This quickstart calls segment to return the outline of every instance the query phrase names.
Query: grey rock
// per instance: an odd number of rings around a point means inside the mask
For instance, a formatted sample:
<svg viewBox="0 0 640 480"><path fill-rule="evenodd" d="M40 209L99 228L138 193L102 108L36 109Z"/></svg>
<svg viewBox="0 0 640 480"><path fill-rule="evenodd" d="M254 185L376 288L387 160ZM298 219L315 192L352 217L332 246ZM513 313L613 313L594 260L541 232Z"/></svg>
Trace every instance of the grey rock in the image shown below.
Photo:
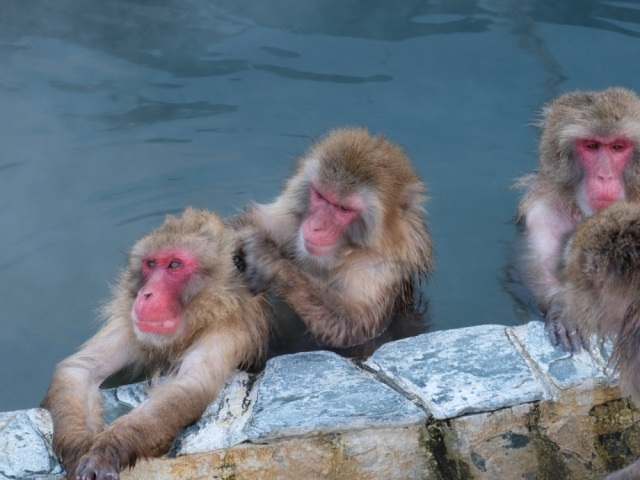
<svg viewBox="0 0 640 480"><path fill-rule="evenodd" d="M513 334L537 367L548 376L553 385L562 390L583 384L589 384L606 381L607 377L601 368L594 361L586 350L578 354L567 353L560 347L553 347L547 337L543 322L533 321L512 330Z"/></svg>
<svg viewBox="0 0 640 480"><path fill-rule="evenodd" d="M43 409L32 409L27 410L0 414L0 475L11 478L31 478L62 474L63 470L57 461L51 447L52 425L49 413Z"/></svg>
<svg viewBox="0 0 640 480"><path fill-rule="evenodd" d="M229 378L215 401L211 403L199 421L195 424L186 428L178 435L173 448L169 455L174 456L213 451L231 447L246 441L248 437L244 432L244 428L249 419L255 403L255 392L251 388L251 377L247 372L235 371Z"/></svg>
<svg viewBox="0 0 640 480"><path fill-rule="evenodd" d="M386 377L409 395L415 397L431 411L436 419L452 418L466 413L487 411L543 399L545 395L545 390L508 337L504 326L492 325L474 327L430 333L384 345L365 362L366 366Z"/></svg>
<svg viewBox="0 0 640 480"><path fill-rule="evenodd" d="M119 417L128 413L136 407L146 399L149 386L149 382L144 381L134 384L130 384L108 389L101 390L104 409L103 416L106 424L109 424Z"/></svg>
<svg viewBox="0 0 640 480"><path fill-rule="evenodd" d="M257 399L253 415L245 429L250 440L257 442L284 437L336 432L393 425L413 425L426 420L426 413L392 389L356 368L354 364L331 352L322 351L288 355L271 359L268 363L257 388Z"/></svg>

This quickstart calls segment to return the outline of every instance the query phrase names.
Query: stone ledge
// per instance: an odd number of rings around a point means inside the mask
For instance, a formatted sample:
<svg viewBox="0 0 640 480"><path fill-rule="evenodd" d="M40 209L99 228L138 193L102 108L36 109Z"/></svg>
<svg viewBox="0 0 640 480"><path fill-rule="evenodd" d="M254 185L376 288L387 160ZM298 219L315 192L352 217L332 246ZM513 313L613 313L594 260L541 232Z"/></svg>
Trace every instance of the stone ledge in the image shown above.
<svg viewBox="0 0 640 480"><path fill-rule="evenodd" d="M506 326L488 325L447 331L440 331L383 345L364 364L398 386L400 390L408 392L417 398L436 419L453 418L467 413L489 411L545 398L545 392L541 384L506 334Z"/></svg>
<svg viewBox="0 0 640 480"><path fill-rule="evenodd" d="M513 328L491 325L430 333L384 345L362 364L323 351L281 356L268 361L264 372L256 376L237 371L200 421L182 430L167 457L139 462L133 470L122 474L122 479L300 479L346 478L353 479L537 478L554 479L591 479L627 463L640 454L640 427L638 413L611 384L607 364L608 352L593 351L572 355L549 346L540 321ZM0 414L0 478L60 479L64 473L51 451L51 422L47 411L34 409ZM108 422L137 406L145 397L144 383L103 391Z"/></svg>

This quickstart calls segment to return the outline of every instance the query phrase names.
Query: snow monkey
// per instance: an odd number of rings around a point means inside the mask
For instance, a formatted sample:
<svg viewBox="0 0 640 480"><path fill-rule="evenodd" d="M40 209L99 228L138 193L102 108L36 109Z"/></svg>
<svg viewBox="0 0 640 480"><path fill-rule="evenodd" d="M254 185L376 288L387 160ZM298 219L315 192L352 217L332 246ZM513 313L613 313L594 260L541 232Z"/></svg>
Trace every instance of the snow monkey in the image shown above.
<svg viewBox="0 0 640 480"><path fill-rule="evenodd" d="M234 368L250 364L261 356L268 340L269 307L264 298L249 292L233 262L235 248L233 236L215 213L188 208L180 217L168 216L161 226L137 242L130 252L127 266L121 274L111 300L104 309L106 324L75 353L57 366L42 406L51 412L54 428L53 445L67 471L68 479L91 480L117 479L121 470L135 465L137 459L158 456L167 452L180 429L197 420L222 387ZM147 398L142 404L104 428L99 387L106 378L128 366L138 367L151 375L161 373L166 375L155 380Z"/></svg>
<svg viewBox="0 0 640 480"><path fill-rule="evenodd" d="M543 110L540 125L543 129L540 144L538 170L520 179L517 185L526 190L519 206L519 215L525 225L524 280L532 292L545 318L545 326L553 345L559 344L567 351L580 351L584 341L580 337L575 319L568 315L563 306L562 294L565 288L557 274L562 247L568 235L586 218L619 200L640 202L640 100L636 94L624 88L610 88L599 92L575 92L562 95L551 102Z"/></svg>
<svg viewBox="0 0 640 480"><path fill-rule="evenodd" d="M640 404L640 203L618 202L580 223L568 241L563 253L560 277L564 285L563 300L567 315L576 319L579 332L583 338L595 333L602 340L609 335L614 345L612 360L619 371L622 391L633 398L636 404ZM607 476L608 480L640 479L640 459L626 468Z"/></svg>
<svg viewBox="0 0 640 480"><path fill-rule="evenodd" d="M363 128L342 128L331 131L311 147L299 161L280 196L273 203L249 205L244 213L230 223L244 234L243 256L245 281L254 293L265 290L280 297L293 308L318 343L333 347L346 347L362 343L381 334L388 327L394 311L412 306L414 285L429 277L433 261L432 241L427 227L424 209L425 187L402 150L381 135L372 136Z"/></svg>

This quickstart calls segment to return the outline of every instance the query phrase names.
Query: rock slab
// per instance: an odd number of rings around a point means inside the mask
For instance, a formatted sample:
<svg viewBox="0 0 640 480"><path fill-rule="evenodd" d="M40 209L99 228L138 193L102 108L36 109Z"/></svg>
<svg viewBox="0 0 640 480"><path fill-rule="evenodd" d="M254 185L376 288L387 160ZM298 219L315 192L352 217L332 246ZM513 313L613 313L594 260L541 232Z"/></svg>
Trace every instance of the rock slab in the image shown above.
<svg viewBox="0 0 640 480"><path fill-rule="evenodd" d="M508 337L506 327L497 325L485 325L454 330L434 332L384 345L365 362L365 366L379 373L424 404L436 419L452 418L468 413L489 411L544 399L545 389Z"/></svg>

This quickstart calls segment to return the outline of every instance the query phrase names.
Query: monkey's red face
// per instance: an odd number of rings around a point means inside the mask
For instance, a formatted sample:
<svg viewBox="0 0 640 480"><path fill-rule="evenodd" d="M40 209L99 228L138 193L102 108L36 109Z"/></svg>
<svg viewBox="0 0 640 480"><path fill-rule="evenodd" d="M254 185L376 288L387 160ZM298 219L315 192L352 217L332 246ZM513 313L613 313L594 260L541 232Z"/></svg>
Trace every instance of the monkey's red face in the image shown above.
<svg viewBox="0 0 640 480"><path fill-rule="evenodd" d="M575 144L577 156L585 171L584 190L586 205L592 212L598 211L625 197L623 178L624 167L632 160L634 148L633 142L627 138L613 137L594 137L578 139Z"/></svg>
<svg viewBox="0 0 640 480"><path fill-rule="evenodd" d="M176 331L180 324L183 310L181 295L187 283L193 276L197 269L197 261L195 257L190 251L180 248L172 248L150 253L142 259L142 273L144 284L138 293L133 306L134 327L140 332L167 335Z"/></svg>
<svg viewBox="0 0 640 480"><path fill-rule="evenodd" d="M328 189L322 189L311 186L310 191L310 201L308 214L301 226L301 233L305 249L312 255L327 255L333 253L343 237L346 228L361 216L365 204L359 196L355 195L342 198L334 192Z"/></svg>

